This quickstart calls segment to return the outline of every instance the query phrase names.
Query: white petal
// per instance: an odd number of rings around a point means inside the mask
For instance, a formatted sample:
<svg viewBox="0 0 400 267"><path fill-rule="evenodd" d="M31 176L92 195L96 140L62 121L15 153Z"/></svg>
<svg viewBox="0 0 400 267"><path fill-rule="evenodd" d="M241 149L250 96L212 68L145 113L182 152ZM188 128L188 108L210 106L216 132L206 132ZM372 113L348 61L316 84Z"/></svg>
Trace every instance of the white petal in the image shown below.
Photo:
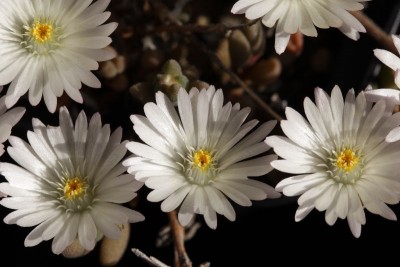
<svg viewBox="0 0 400 267"><path fill-rule="evenodd" d="M193 111L189 96L186 91L182 88L181 88L178 93L178 108L179 112L186 135L188 138L188 140L194 140L194 133L195 135L194 126Z"/></svg>
<svg viewBox="0 0 400 267"><path fill-rule="evenodd" d="M59 254L64 251L64 250L67 246L71 244L76 237L78 231L79 221L79 215L72 215L65 223L63 228L62 229L54 238L52 244L52 250L54 254Z"/></svg>
<svg viewBox="0 0 400 267"><path fill-rule="evenodd" d="M275 49L278 54L282 54L286 49L287 46L289 42L290 36L290 34L285 32L277 32L275 35Z"/></svg>
<svg viewBox="0 0 400 267"><path fill-rule="evenodd" d="M247 1L241 1L241 3L236 7L237 11L241 10L245 6L249 6L247 10L246 11L246 18L250 19L250 20L259 18L263 16L267 13L275 6L276 2L276 0L273 0L269 1L256 1L258 2L251 1L253 2Z"/></svg>
<svg viewBox="0 0 400 267"><path fill-rule="evenodd" d="M174 179L176 180L171 180L170 183L166 184L165 185L165 186L158 189L154 190L148 194L147 199L148 200L152 202L157 202L163 200L176 191L181 187L185 185L185 184L181 183L183 182L179 180Z"/></svg>
<svg viewBox="0 0 400 267"><path fill-rule="evenodd" d="M298 206L300 207L296 210L295 217L295 221L298 222L304 219L314 208L314 206L312 205L301 205L303 206Z"/></svg>
<svg viewBox="0 0 400 267"><path fill-rule="evenodd" d="M343 24L340 28L339 26L339 30L349 38L355 41L359 40L360 36L359 32L354 28L346 24ZM362 31L365 32L365 31L366 30Z"/></svg>
<svg viewBox="0 0 400 267"><path fill-rule="evenodd" d="M80 218L78 232L79 243L86 249L90 251L91 249L92 251L96 243L96 239L97 231L96 226L89 212L83 212Z"/></svg>
<svg viewBox="0 0 400 267"><path fill-rule="evenodd" d="M349 199L347 188L347 186L343 186L340 191L339 194L337 201L336 208L336 212L339 218L343 219L347 216L349 205L348 201Z"/></svg>
<svg viewBox="0 0 400 267"><path fill-rule="evenodd" d="M278 157L275 155L267 155L269 156L260 157L244 161L231 165L224 170L221 174L223 173L226 175L230 174L235 175L256 176L260 176L265 174L271 171L272 169L271 165L271 161L276 159Z"/></svg>
<svg viewBox="0 0 400 267"><path fill-rule="evenodd" d="M218 182L218 181L213 185L220 190L231 199L238 204L242 206L251 206L252 204L249 198L244 194L242 192L231 186L230 187L230 183Z"/></svg>
<svg viewBox="0 0 400 267"><path fill-rule="evenodd" d="M389 132L385 139L385 141L390 143L395 142L399 140L400 140L400 127L397 127L395 128Z"/></svg>
<svg viewBox="0 0 400 267"><path fill-rule="evenodd" d="M179 207L183 200L187 195L191 189L191 187L189 186L183 186L174 192L164 200L161 204L161 208L163 212L169 212L174 210Z"/></svg>
<svg viewBox="0 0 400 267"><path fill-rule="evenodd" d="M17 220L16 224L23 227L29 227L37 225L55 216L56 215L56 211L54 211L53 206L52 208L39 211L29 214Z"/></svg>
<svg viewBox="0 0 400 267"><path fill-rule="evenodd" d="M194 216L194 200L195 202L194 195L195 187L192 187L190 192L188 193L179 210L178 215L178 219L181 225L184 226L188 225L190 223Z"/></svg>
<svg viewBox="0 0 400 267"><path fill-rule="evenodd" d="M308 163L313 162L314 158L306 149L304 149L289 139L285 137L277 136L270 136L265 139L265 141L269 146L273 147L275 153L282 158L289 160L290 160Z"/></svg>
<svg viewBox="0 0 400 267"><path fill-rule="evenodd" d="M264 0L239 0L241 1L237 1L232 8L231 12L234 13L240 14L250 6L262 1Z"/></svg>
<svg viewBox="0 0 400 267"><path fill-rule="evenodd" d="M25 239L24 244L27 247L35 246L36 245L43 241L42 235L45 229L46 229L52 224L53 224L57 217L54 217L54 218L46 220L31 231Z"/></svg>
<svg viewBox="0 0 400 267"><path fill-rule="evenodd" d="M395 89L375 89L373 90L365 91L365 95L367 100L371 102L377 102L382 99L385 99L389 98L395 102L395 104L400 104L400 91Z"/></svg>
<svg viewBox="0 0 400 267"><path fill-rule="evenodd" d="M116 224L112 223L104 214L104 213L99 210L102 208L97 208L92 209L91 213L92 217L93 218L97 228L106 236L111 239L119 239L120 235L120 231Z"/></svg>
<svg viewBox="0 0 400 267"><path fill-rule="evenodd" d="M310 165L312 164L307 165L302 162L297 162L286 160L276 160L271 162L272 167L283 172L295 174L310 173L316 171L315 165Z"/></svg>
<svg viewBox="0 0 400 267"><path fill-rule="evenodd" d="M349 215L347 219L348 223L349 226L354 237L359 238L361 234L361 224L356 221L353 217L352 215Z"/></svg>
<svg viewBox="0 0 400 267"><path fill-rule="evenodd" d="M388 51L380 49L374 49L374 53L376 57L386 65L393 70L397 70L400 69L400 58L394 54Z"/></svg>

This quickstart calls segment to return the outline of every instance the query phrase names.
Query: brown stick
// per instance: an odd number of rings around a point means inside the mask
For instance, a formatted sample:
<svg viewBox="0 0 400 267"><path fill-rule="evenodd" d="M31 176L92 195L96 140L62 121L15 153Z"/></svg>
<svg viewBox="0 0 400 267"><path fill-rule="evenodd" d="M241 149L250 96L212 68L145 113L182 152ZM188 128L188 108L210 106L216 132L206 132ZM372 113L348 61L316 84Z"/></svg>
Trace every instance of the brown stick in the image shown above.
<svg viewBox="0 0 400 267"><path fill-rule="evenodd" d="M268 114L274 119L281 121L282 117L277 113L266 103L249 87L247 85L242 79L229 68L224 65L223 63L213 51L209 50L205 44L198 40L194 40L192 36L188 36L191 38L191 42L196 46L200 48L210 59L214 63L223 71L229 75L233 81L243 88L246 92L258 105L260 107Z"/></svg>
<svg viewBox="0 0 400 267"><path fill-rule="evenodd" d="M141 259L148 264L153 267L169 267L169 266L165 264L156 258L151 256L150 257L143 253L143 252L136 248L132 248L131 250L137 257Z"/></svg>
<svg viewBox="0 0 400 267"><path fill-rule="evenodd" d="M171 233L174 241L175 247L175 267L192 267L192 264L190 259L189 258L184 245L185 231L184 227L180 224L177 218L177 215L176 211L171 211L173 212L168 212L168 216L170 221L171 229Z"/></svg>
<svg viewBox="0 0 400 267"><path fill-rule="evenodd" d="M355 18L359 20L362 25L366 28L368 34L381 44L388 50L398 55L399 55L399 51L397 51L396 47L395 47L392 39L391 36L381 29L377 24L361 11L354 11L350 13L355 17Z"/></svg>
<svg viewBox="0 0 400 267"><path fill-rule="evenodd" d="M216 24L204 25L189 24L181 25L176 24L164 25L159 26L153 29L144 31L139 33L142 35L147 35L159 32L166 32L189 33L217 33L224 34L230 31L234 30L241 29L252 26L260 20L253 20L245 23L240 24L231 26L221 23Z"/></svg>
<svg viewBox="0 0 400 267"><path fill-rule="evenodd" d="M197 38L190 32L187 32L186 35L189 39L193 45L198 46L205 54L209 56L212 61L222 70L228 74L234 82L241 86L252 99L268 114L273 118L279 121L283 118L278 114L250 88L241 80L239 76L234 73L230 68L226 67L216 55L213 51L209 50L207 46ZM163 21L166 20L170 22L174 27L178 27L182 26L182 23L174 18L168 15L169 9L160 1L154 0L150 0L152 5ZM252 22L248 22L250 26Z"/></svg>

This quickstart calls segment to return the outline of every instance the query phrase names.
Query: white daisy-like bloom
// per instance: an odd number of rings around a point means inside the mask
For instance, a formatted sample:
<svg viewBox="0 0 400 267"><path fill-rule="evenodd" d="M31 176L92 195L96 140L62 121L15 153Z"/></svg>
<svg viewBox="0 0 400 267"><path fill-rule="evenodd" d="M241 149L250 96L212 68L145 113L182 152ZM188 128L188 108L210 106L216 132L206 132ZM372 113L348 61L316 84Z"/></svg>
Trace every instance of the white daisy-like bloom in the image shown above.
<svg viewBox="0 0 400 267"><path fill-rule="evenodd" d="M137 115L131 116L135 132L146 144L135 142L128 143L127 147L134 155L122 163L128 167L128 172L135 175L136 180L145 182L146 186L152 190L147 197L149 201L156 202L162 201L161 206L162 211L169 212L179 208L178 220L184 227L193 219L195 214L202 214L209 227L215 229L217 225L217 213L222 215L234 222L236 214L228 198L243 206L248 206L252 204L251 200L262 200L268 197L276 197L280 195L271 186L247 177L264 175L272 170L270 162L278 157L274 155L258 156L271 148L262 141L275 125L275 121L266 122L247 135L259 122L255 120L244 123L250 112L250 108L240 109L239 104L232 105L230 102L224 105L224 97L221 89L217 90L212 86L207 89L199 90L193 87L188 94L183 88L179 90L177 98L178 113L166 95L161 92L156 93L156 103L147 103L144 107L145 116Z"/></svg>
<svg viewBox="0 0 400 267"><path fill-rule="evenodd" d="M12 128L17 124L25 112L25 108L21 107L18 107L8 110L5 104L5 98L4 96L0 98L0 156L4 154L4 147L3 143L10 137ZM0 192L0 197L2 197L6 196L4 193ZM0 86L0 93L2 90L2 86Z"/></svg>
<svg viewBox="0 0 400 267"><path fill-rule="evenodd" d="M289 41L290 35L299 31L307 36L315 37L318 35L316 27L325 29L331 27L339 28L345 35L354 40L359 39L359 32L366 32L364 26L347 11L355 11L360 10L364 7L361 3L370 0L238 0L232 8L232 13L239 14L245 13L246 18L252 20L262 18L262 23L266 26L271 28L276 24L275 45L275 49L278 54L284 53Z"/></svg>
<svg viewBox="0 0 400 267"><path fill-rule="evenodd" d="M117 23L110 23L102 25L110 16L110 12L104 12L111 0L98 0L92 4L93 0L64 0L60 1L46 0L2 0L0 6L0 85L10 84L6 96L6 107L12 107L18 100L23 95L29 90L29 102L35 107L43 97L49 111L54 113L57 103L57 97L61 96L64 91L76 102L82 103L83 101L80 90L83 83L91 87L97 88L101 86L100 82L91 71L98 69L98 61L109 60L115 56L112 52L102 49L111 43L110 34L117 28Z"/></svg>
<svg viewBox="0 0 400 267"><path fill-rule="evenodd" d="M377 102L382 100L386 101L386 103L388 111L393 111L395 105L400 105L400 90L396 89L390 89L384 88L382 89L375 89L366 91L365 93L367 101L373 102ZM395 128L391 130L388 134L385 139L386 141L391 143L396 142L400 140L400 127L395 127Z"/></svg>
<svg viewBox="0 0 400 267"><path fill-rule="evenodd" d="M359 237L361 233L361 227L366 221L364 208L372 213L380 215L391 220L396 220L396 214L385 204L395 204L399 202L400 190L400 181L398 169L400 162L400 142L389 144L385 140L386 135L394 128L400 124L400 113L393 114L386 109L386 102L382 100L374 105L367 102L363 91L356 98L354 90L350 90L344 99L339 88L335 86L330 97L326 92L319 88L315 90L316 105L307 97L304 102L304 107L307 120L300 114L291 108L286 109L286 120L281 121L281 128L287 137L277 136L266 137L266 141L282 159L274 161L270 164L278 170L295 175L282 180L275 188L287 196L299 196L298 201L299 207L294 218L298 222L307 216L314 208L320 211L325 211L325 221L332 226L338 218L347 219L351 231L355 237Z"/></svg>
<svg viewBox="0 0 400 267"><path fill-rule="evenodd" d="M4 217L4 223L28 227L36 226L25 239L25 246L34 246L45 240L53 239L52 246L53 253L59 254L77 238L84 249L90 250L94 248L96 241L104 235L113 239L118 239L120 235L120 228L123 224L141 221L145 218L139 213L120 205L136 197L136 192L143 184L135 180L133 176L126 173L126 168L120 162L126 153L126 141L121 142L122 132L120 127L111 134L109 125L102 125L100 116L97 112L91 119L89 123L83 110L79 115L74 125L66 108L62 107L59 114L60 122L60 127L45 126L37 119L33 119L33 131L27 131L28 143L13 135L9 139L11 146L6 150L18 165L7 163L0 163L0 172L8 181L0 184L0 191L10 196L2 199L0 204L5 207L16 210Z"/></svg>
<svg viewBox="0 0 400 267"><path fill-rule="evenodd" d="M400 58L396 55L386 50L380 49L374 49L374 53L377 58L386 65L394 71L395 71L395 83L400 89ZM392 34L392 38L395 46L398 51L399 54L400 52L400 37L393 35Z"/></svg>
<svg viewBox="0 0 400 267"><path fill-rule="evenodd" d="M25 112L25 108L21 107L18 107L8 110L5 104L5 98L4 96L0 98L0 156L3 155L4 151L4 147L3 143L8 139L11 134L11 131L14 125L17 124ZM3 88L1 85L0 88L0 92L1 92ZM0 193L0 198L2 195L0 191Z"/></svg>

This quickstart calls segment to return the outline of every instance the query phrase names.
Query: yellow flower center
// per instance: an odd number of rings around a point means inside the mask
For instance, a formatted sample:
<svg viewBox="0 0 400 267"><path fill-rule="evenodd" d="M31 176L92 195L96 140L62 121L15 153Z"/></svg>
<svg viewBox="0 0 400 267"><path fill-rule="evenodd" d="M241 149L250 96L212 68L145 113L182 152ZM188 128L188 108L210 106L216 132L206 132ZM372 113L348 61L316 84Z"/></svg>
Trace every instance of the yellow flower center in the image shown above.
<svg viewBox="0 0 400 267"><path fill-rule="evenodd" d="M73 177L75 178L68 178L64 186L64 194L65 198L70 200L73 199L77 198L81 196L85 193L87 186L86 182L81 178L77 177Z"/></svg>
<svg viewBox="0 0 400 267"><path fill-rule="evenodd" d="M196 166L204 172L208 170L208 169L212 164L212 157L209 151L201 149L195 152L193 157L194 165Z"/></svg>
<svg viewBox="0 0 400 267"><path fill-rule="evenodd" d="M47 23L42 23L38 21L35 21L32 26L31 30L31 34L34 39L38 42L43 43L47 41L52 38L53 34L53 27L51 24Z"/></svg>
<svg viewBox="0 0 400 267"><path fill-rule="evenodd" d="M359 163L359 159L353 150L347 148L347 149L342 150L342 152L337 155L336 164L338 168L346 172L349 172L353 170Z"/></svg>

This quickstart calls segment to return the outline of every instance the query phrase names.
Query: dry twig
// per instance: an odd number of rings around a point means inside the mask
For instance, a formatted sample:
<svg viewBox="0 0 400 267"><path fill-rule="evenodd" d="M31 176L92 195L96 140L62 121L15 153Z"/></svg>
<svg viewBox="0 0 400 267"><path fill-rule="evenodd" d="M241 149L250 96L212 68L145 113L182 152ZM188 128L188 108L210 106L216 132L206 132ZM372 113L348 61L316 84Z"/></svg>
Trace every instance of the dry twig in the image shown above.
<svg viewBox="0 0 400 267"><path fill-rule="evenodd" d="M131 248L132 252L139 258L143 260L145 262L151 266L156 267L169 267L169 266L163 263L154 257L150 256L148 256L138 249L136 248Z"/></svg>
<svg viewBox="0 0 400 267"><path fill-rule="evenodd" d="M229 31L246 28L253 25L260 20L252 20L241 24L230 26L222 23L206 25L186 24L184 25L178 24L162 25L150 30L145 31L140 34L144 35L149 35L154 33L163 32L191 33L216 33L225 34L229 32Z"/></svg>
<svg viewBox="0 0 400 267"><path fill-rule="evenodd" d="M260 107L268 114L274 119L279 121L283 118L277 113L264 101L249 87L247 85L240 77L229 68L225 66L215 53L207 48L205 44L198 40L194 39L194 37L190 36L192 43L203 51L211 60L214 63L223 71L229 75L233 81L243 88L246 92L253 100Z"/></svg>
<svg viewBox="0 0 400 267"><path fill-rule="evenodd" d="M185 231L184 227L180 224L177 218L177 214L176 211L173 211L168 213L168 215L171 227L171 231L175 246L175 267L192 267L192 264L186 251L184 243L185 237Z"/></svg>
<svg viewBox="0 0 400 267"><path fill-rule="evenodd" d="M380 28L377 24L361 11L353 11L355 12L351 12L354 17L357 18L366 29L368 34L372 37L378 42L382 44L385 48L394 53L398 55L399 53L394 45L393 41L390 35L388 34Z"/></svg>

